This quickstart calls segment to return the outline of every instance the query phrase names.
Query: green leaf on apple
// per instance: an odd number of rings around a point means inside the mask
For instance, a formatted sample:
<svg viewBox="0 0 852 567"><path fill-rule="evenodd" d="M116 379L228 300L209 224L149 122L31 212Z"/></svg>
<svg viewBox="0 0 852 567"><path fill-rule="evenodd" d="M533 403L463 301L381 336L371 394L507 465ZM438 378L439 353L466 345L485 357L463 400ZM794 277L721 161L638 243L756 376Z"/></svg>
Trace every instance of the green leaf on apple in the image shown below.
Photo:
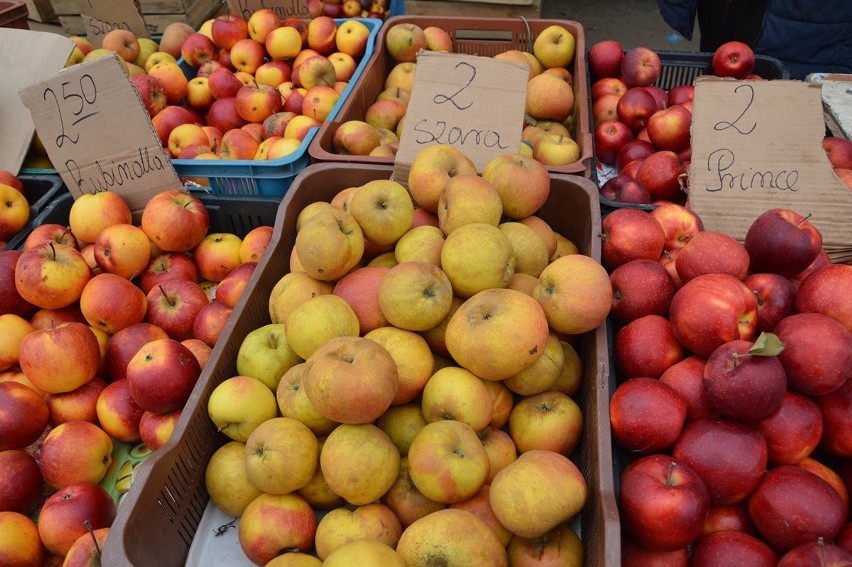
<svg viewBox="0 0 852 567"><path fill-rule="evenodd" d="M772 333L762 332L753 345L747 352L748 355L765 356L776 356L782 352L784 348L784 345L781 341L778 336Z"/></svg>

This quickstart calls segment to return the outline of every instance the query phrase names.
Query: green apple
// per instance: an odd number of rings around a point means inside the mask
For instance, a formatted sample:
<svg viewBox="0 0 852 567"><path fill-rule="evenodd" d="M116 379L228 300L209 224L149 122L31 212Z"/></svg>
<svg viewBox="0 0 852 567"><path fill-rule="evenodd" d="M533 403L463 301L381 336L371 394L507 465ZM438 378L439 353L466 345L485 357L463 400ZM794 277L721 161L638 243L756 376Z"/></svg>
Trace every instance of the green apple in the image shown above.
<svg viewBox="0 0 852 567"><path fill-rule="evenodd" d="M284 325L271 323L254 330L247 334L241 344L238 354L236 366L238 374L254 378L265 384L271 391L275 392L283 374L293 366L304 361L292 350L286 336Z"/></svg>

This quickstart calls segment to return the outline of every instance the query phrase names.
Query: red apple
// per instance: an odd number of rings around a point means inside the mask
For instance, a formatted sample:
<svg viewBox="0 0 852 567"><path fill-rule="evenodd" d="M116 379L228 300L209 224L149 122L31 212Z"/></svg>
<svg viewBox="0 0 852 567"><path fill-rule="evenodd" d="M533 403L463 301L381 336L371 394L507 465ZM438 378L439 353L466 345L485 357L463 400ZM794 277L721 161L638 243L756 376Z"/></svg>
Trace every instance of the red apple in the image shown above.
<svg viewBox="0 0 852 567"><path fill-rule="evenodd" d="M809 275L815 271L832 263L831 259L823 248L814 260L806 269L792 277L790 279L795 285L797 290L802 281Z"/></svg>
<svg viewBox="0 0 852 567"><path fill-rule="evenodd" d="M198 281L198 273L197 268L191 257L185 253L175 252L165 252L154 257L140 276L139 285L143 292L147 295L153 287L165 281L173 279L183 279L194 282Z"/></svg>
<svg viewBox="0 0 852 567"><path fill-rule="evenodd" d="M634 132L639 130L646 126L651 115L657 111L657 105L656 100L652 94L645 88L635 86L628 89L625 93L619 100L617 104L617 111L618 119L623 122Z"/></svg>
<svg viewBox="0 0 852 567"><path fill-rule="evenodd" d="M747 277L743 282L754 294L757 302L758 312L758 318L756 333L771 332L780 321L794 312L796 288L790 280L777 274L765 273L756 273Z"/></svg>
<svg viewBox="0 0 852 567"><path fill-rule="evenodd" d="M69 392L54 394L47 394L44 399L48 406L49 414L49 422L52 427L70 421L86 421L97 424L98 420L96 408L98 398L101 392L107 385L106 381L96 376L78 388Z"/></svg>
<svg viewBox="0 0 852 567"><path fill-rule="evenodd" d="M97 410L98 420L102 429L112 438L125 443L138 443L141 439L139 431L139 425L143 411L134 400L130 392L130 386L128 378L111 382L101 393L97 401Z"/></svg>
<svg viewBox="0 0 852 567"><path fill-rule="evenodd" d="M144 412L139 423L139 431L142 442L152 450L156 450L162 446L167 442L174 430L182 410L177 410L164 414L149 412Z"/></svg>
<svg viewBox="0 0 852 567"><path fill-rule="evenodd" d="M776 273L784 276L791 277L801 272L810 265L819 253L822 246L822 236L818 229L800 214L789 209L776 208L765 211L752 222L746 234L744 245L751 259L752 271Z"/></svg>
<svg viewBox="0 0 852 567"><path fill-rule="evenodd" d="M0 315L9 314L24 316L33 311L35 307L24 299L17 290L15 284L15 267L22 252L15 250L4 250L0 252Z"/></svg>
<svg viewBox="0 0 852 567"><path fill-rule="evenodd" d="M231 49L237 41L244 39L249 37L247 21L240 15L230 13L217 16L213 21L210 32L213 40L219 48Z"/></svg>
<svg viewBox="0 0 852 567"><path fill-rule="evenodd" d="M620 170L620 174L625 175L635 180L635 176L644 161L645 158L637 158L626 163ZM639 141L650 143L650 142L647 138ZM650 197L650 191L649 194Z"/></svg>
<svg viewBox="0 0 852 567"><path fill-rule="evenodd" d="M823 420L818 406L811 398L791 391L787 391L778 409L755 424L767 442L768 460L769 465L794 465L810 455L819 443L823 433Z"/></svg>
<svg viewBox="0 0 852 567"><path fill-rule="evenodd" d="M677 104L656 112L649 117L647 123L648 135L652 143L659 149L673 151L677 153L685 150L690 146L692 114L682 105Z"/></svg>
<svg viewBox="0 0 852 567"><path fill-rule="evenodd" d="M218 55L218 48L214 41L202 33L196 32L186 37L181 45L181 56L185 62L193 67L198 68L203 64L216 59Z"/></svg>
<svg viewBox="0 0 852 567"><path fill-rule="evenodd" d="M216 289L216 300L231 309L235 308L257 266L257 262L244 262L232 270L219 284Z"/></svg>
<svg viewBox="0 0 852 567"><path fill-rule="evenodd" d="M816 270L804 279L798 289L796 299L796 307L799 312L820 313L834 318L852 332L852 302L847 301L852 291L852 266L844 264L832 264Z"/></svg>
<svg viewBox="0 0 852 567"><path fill-rule="evenodd" d="M199 339L212 348L216 343L224 328L233 309L221 302L215 299L202 307L198 312L193 323L193 337Z"/></svg>
<svg viewBox="0 0 852 567"><path fill-rule="evenodd" d="M168 338L168 334L162 329L154 324L142 322L125 328L119 331L112 336L107 344L106 359L107 376L112 381L126 378L127 365L130 360L143 345L154 340Z"/></svg>
<svg viewBox="0 0 852 567"><path fill-rule="evenodd" d="M822 415L824 429L820 444L822 448L833 455L846 458L852 457L852 424L850 418L852 414L852 380L847 380L842 387L828 394L817 397L816 401Z"/></svg>
<svg viewBox="0 0 852 567"><path fill-rule="evenodd" d="M706 358L717 348L728 341L738 339L753 340L757 319L757 307L755 297L743 283L734 277L727 274L703 274L687 282L675 293L670 308L670 320L674 335L681 344L693 353Z"/></svg>
<svg viewBox="0 0 852 567"><path fill-rule="evenodd" d="M139 95L148 113L151 119L168 105L168 99L165 91L159 79L156 76L145 73L130 78L132 83Z"/></svg>
<svg viewBox="0 0 852 567"><path fill-rule="evenodd" d="M15 267L15 284L18 294L27 301L41 308L52 309L69 306L78 300L83 288L91 276L91 270L80 252L73 248L55 244L51 242L23 252Z"/></svg>
<svg viewBox="0 0 852 567"><path fill-rule="evenodd" d="M143 410L161 413L166 413L183 407L191 392L201 372L200 364L188 348L174 339L161 339L145 344L130 361L127 368L127 378L133 399Z"/></svg>
<svg viewBox="0 0 852 567"><path fill-rule="evenodd" d="M629 87L651 85L658 79L662 65L659 55L651 49L646 47L641 46L630 49L626 52L621 63L621 77Z"/></svg>
<svg viewBox="0 0 852 567"><path fill-rule="evenodd" d="M815 541L811 541L800 544L783 555L777 564L777 567L799 567L804 566L833 567L847 567L852 564L852 553L838 545L826 542L821 537Z"/></svg>
<svg viewBox="0 0 852 567"><path fill-rule="evenodd" d="M665 236L664 249L669 251L683 248L692 238L697 233L704 230L703 224L699 216L693 211L681 205L665 201L658 201L650 214L658 221L663 228Z"/></svg>
<svg viewBox="0 0 852 567"><path fill-rule="evenodd" d="M833 168L838 169L852 169L852 141L842 138L834 136L825 136L822 142L822 145Z"/></svg>
<svg viewBox="0 0 852 567"><path fill-rule="evenodd" d="M624 54L622 45L617 40L604 40L595 43L589 50L587 54L587 58L589 69L593 77L597 79L608 77L618 77L621 72L621 65Z"/></svg>
<svg viewBox="0 0 852 567"><path fill-rule="evenodd" d="M633 135L629 127L619 120L613 120L600 123L595 126L594 133L594 138L596 154L601 163L614 164L617 155L620 150L625 144L634 139Z"/></svg>
<svg viewBox="0 0 852 567"><path fill-rule="evenodd" d="M667 94L667 100L669 107L678 104L683 104L684 102L693 100L694 96L694 85L680 85L672 87Z"/></svg>
<svg viewBox="0 0 852 567"><path fill-rule="evenodd" d="M647 189L640 183L631 177L624 174L609 178L600 189L600 196L615 202L641 204L651 204L650 195Z"/></svg>
<svg viewBox="0 0 852 567"><path fill-rule="evenodd" d="M87 533L88 529L97 529L111 526L116 514L116 505L109 493L96 483L82 482L69 485L57 491L47 498L39 513L38 530L43 543L49 551L64 557L76 539Z"/></svg>
<svg viewBox="0 0 852 567"><path fill-rule="evenodd" d="M711 503L731 505L743 502L754 491L763 476L767 461L767 444L757 429L746 424L727 420L716 420L702 419L688 423L684 428L682 435L675 445L672 454L675 459L688 465L699 474L708 487Z"/></svg>
<svg viewBox="0 0 852 567"><path fill-rule="evenodd" d="M225 67L219 67L211 72L208 78L208 87L215 99L219 99L236 97L237 93L243 85L231 70Z"/></svg>
<svg viewBox="0 0 852 567"><path fill-rule="evenodd" d="M852 554L852 521L847 522L836 537L835 542L837 546L842 548L848 552Z"/></svg>
<svg viewBox="0 0 852 567"><path fill-rule="evenodd" d="M2 450L0 454L0 497L0 511L11 511L30 516L42 502L44 489L42 474L34 457L23 450Z"/></svg>
<svg viewBox="0 0 852 567"><path fill-rule="evenodd" d="M708 534L716 531L733 530L749 534L754 536L758 535L755 528L750 519L748 513L746 502L735 505L727 505L711 504L704 524L703 533Z"/></svg>
<svg viewBox="0 0 852 567"><path fill-rule="evenodd" d="M172 279L164 282L151 289L147 295L148 309L145 321L156 325L166 332L168 336L177 340L183 340L192 337L192 328L197 314L208 302L207 295L197 283L181 279Z"/></svg>
<svg viewBox="0 0 852 567"><path fill-rule="evenodd" d="M653 85L648 85L644 87L654 98L656 103L656 107L658 111L666 109L668 106L667 94L665 90L657 86Z"/></svg>
<svg viewBox="0 0 852 567"><path fill-rule="evenodd" d="M723 565L747 565L751 567L775 567L777 558L772 548L758 538L740 531L732 530L722 530L703 535L695 542L692 548L691 563L692 567L707 567Z"/></svg>
<svg viewBox="0 0 852 567"><path fill-rule="evenodd" d="M643 546L651 550L674 551L687 546L700 536L709 503L707 487L697 473L690 467L679 460L663 455L657 454L647 456L631 463L623 471L621 477L621 518L624 529L637 541L641 541Z"/></svg>
<svg viewBox="0 0 852 567"><path fill-rule="evenodd" d="M744 43L739 41L730 41L722 44L716 49L711 60L711 64L714 74L720 77L732 77L738 79L743 79L753 72L755 61L755 56L751 47Z"/></svg>
<svg viewBox="0 0 852 567"><path fill-rule="evenodd" d="M761 535L773 546L782 551L787 551L801 544L814 541L819 537L829 540L838 534L844 523L847 513L843 506L841 498L828 482L808 471L797 466L781 465L767 472L751 496L748 503L750 516Z"/></svg>
<svg viewBox="0 0 852 567"><path fill-rule="evenodd" d="M186 191L176 190L165 190L152 197L144 207L141 218L141 226L150 239L160 250L168 252L186 252L193 249L205 236L209 228L209 214L203 203L195 196Z"/></svg>
<svg viewBox="0 0 852 567"><path fill-rule="evenodd" d="M620 208L607 215L602 222L601 239L601 256L603 265L610 270L635 259L647 259L656 261L662 253L665 240L663 229L648 211L631 208Z"/></svg>
<svg viewBox="0 0 852 567"><path fill-rule="evenodd" d="M239 114L236 105L236 96L232 97L218 98L207 111L207 124L218 129L224 133L230 130L239 128L247 123Z"/></svg>
<svg viewBox="0 0 852 567"><path fill-rule="evenodd" d="M655 378L638 377L627 380L618 386L611 397L609 407L611 429L613 437L621 446L634 453L653 453L672 447L680 435L686 416L686 403L675 390Z"/></svg>
<svg viewBox="0 0 852 567"><path fill-rule="evenodd" d="M778 357L786 372L790 389L806 394L820 396L840 388L852 375L852 334L838 322L830 317L817 313L800 313L789 316L780 321L776 327L775 332L785 347Z"/></svg>
<svg viewBox="0 0 852 567"><path fill-rule="evenodd" d="M626 378L643 376L657 378L665 372L669 367L683 359L686 355L685 351L674 335L667 319L659 315L646 315L627 324L617 332L614 340L615 360L620 375Z"/></svg>
<svg viewBox="0 0 852 567"><path fill-rule="evenodd" d="M191 124L196 122L195 117L190 110L182 106L172 105L168 105L152 117L152 124L160 140L163 147L168 147L168 141L169 135L174 128L182 124Z"/></svg>
<svg viewBox="0 0 852 567"><path fill-rule="evenodd" d="M35 227L27 237L24 242L23 250L26 251L46 243L51 242L58 245L65 245L80 250L78 242L68 226L54 223L48 223Z"/></svg>
<svg viewBox="0 0 852 567"><path fill-rule="evenodd" d="M81 386L93 378L98 371L101 359L100 345L96 336L90 327L80 323L72 322L49 328L36 330L24 336L19 345L19 366L34 385L41 390L48 393L57 393L68 392Z"/></svg>
<svg viewBox="0 0 852 567"><path fill-rule="evenodd" d="M705 360L696 356L690 356L670 366L658 379L673 388L687 402L687 422L705 418L715 419L719 417L718 413L708 403L703 384L703 376L705 364Z"/></svg>
<svg viewBox="0 0 852 567"><path fill-rule="evenodd" d="M636 259L623 264L611 272L610 277L613 293L613 302L610 314L616 322L624 324L644 316L654 314L667 317L670 304L675 292L675 286L667 270L658 261L646 259Z"/></svg>
<svg viewBox="0 0 852 567"><path fill-rule="evenodd" d="M597 80L592 84L590 92L593 102L608 94L616 95L619 99L627 90L627 86L618 77L610 77Z"/></svg>
<svg viewBox="0 0 852 567"><path fill-rule="evenodd" d="M651 196L652 201L664 200L679 203L684 201L685 195L681 187L681 177L685 172L677 154L667 150L661 150L645 158L642 162L634 177L647 188Z"/></svg>
<svg viewBox="0 0 852 567"><path fill-rule="evenodd" d="M616 168L620 171L630 162L637 159L644 159L657 151L653 143L643 140L632 140L624 145L618 153L615 160Z"/></svg>
<svg viewBox="0 0 852 567"><path fill-rule="evenodd" d="M622 534L621 541L621 553L622 567L689 567L689 554L687 548L682 548L672 551L666 551L650 550L643 547L636 543L626 535Z"/></svg>

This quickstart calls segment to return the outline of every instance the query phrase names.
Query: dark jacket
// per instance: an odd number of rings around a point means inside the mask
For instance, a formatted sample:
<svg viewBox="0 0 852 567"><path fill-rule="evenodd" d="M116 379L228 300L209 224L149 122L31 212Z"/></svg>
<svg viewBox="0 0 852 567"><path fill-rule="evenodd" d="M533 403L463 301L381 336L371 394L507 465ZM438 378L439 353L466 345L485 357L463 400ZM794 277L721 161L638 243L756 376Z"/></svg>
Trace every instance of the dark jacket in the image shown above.
<svg viewBox="0 0 852 567"><path fill-rule="evenodd" d="M750 25L744 20L733 24L719 24L727 27L732 39L738 39L751 45L756 53L774 57L782 61L793 79L802 79L811 72L829 72L852 73L852 0L769 0L755 39L750 38L754 35L742 30ZM694 17L701 9L698 4L732 4L732 0L658 0L663 19L674 29L688 39L692 38ZM709 51L716 48L702 45L702 49ZM744 38L737 37L737 27ZM756 29L757 22L752 21L752 28ZM750 16L752 20L760 15L755 14ZM708 23L700 21L702 28Z"/></svg>

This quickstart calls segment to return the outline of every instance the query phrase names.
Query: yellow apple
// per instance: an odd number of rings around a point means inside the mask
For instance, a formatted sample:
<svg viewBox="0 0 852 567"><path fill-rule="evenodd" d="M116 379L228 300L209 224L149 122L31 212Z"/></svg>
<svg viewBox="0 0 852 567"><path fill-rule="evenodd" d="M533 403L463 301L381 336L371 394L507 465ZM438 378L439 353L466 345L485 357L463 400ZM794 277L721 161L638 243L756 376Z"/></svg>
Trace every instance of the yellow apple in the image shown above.
<svg viewBox="0 0 852 567"><path fill-rule="evenodd" d="M495 288L505 288L514 272L516 259L509 239L500 229L493 225L478 222L459 226L447 236L441 251L441 267L451 282L454 293L463 298L468 298L484 290Z"/></svg>
<svg viewBox="0 0 852 567"><path fill-rule="evenodd" d="M371 180L354 190L348 202L348 211L355 219L363 232L364 238L379 245L389 245L394 243L412 227L414 206L410 196L403 185L388 179Z"/></svg>
<svg viewBox="0 0 852 567"><path fill-rule="evenodd" d="M391 268L383 278L379 288L378 297L381 310L388 321L395 327L411 331L424 331L438 325L447 314L451 306L453 294L453 288L448 277L440 268L425 262L402 262Z"/></svg>
<svg viewBox="0 0 852 567"><path fill-rule="evenodd" d="M304 360L308 360L312 354L329 340L336 337L359 337L359 324L356 314L345 300L333 294L326 294L314 297L295 307L287 317L284 323L285 333L290 348Z"/></svg>
<svg viewBox="0 0 852 567"><path fill-rule="evenodd" d="M320 295L331 294L333 290L333 284L328 282L316 279L303 272L290 272L282 277L275 285L270 293L269 302L269 308L270 318L273 323L283 323L294 308L311 298Z"/></svg>
<svg viewBox="0 0 852 567"><path fill-rule="evenodd" d="M563 26L556 24L552 24L540 32L536 37L533 44L533 53L538 60L547 68L560 67L568 67L574 59L576 43L576 41L572 33Z"/></svg>
<svg viewBox="0 0 852 567"><path fill-rule="evenodd" d="M243 442L247 440L252 431L265 421L276 417L278 409L274 394L262 381L246 376L235 376L225 380L215 387L208 400L208 414L217 429L233 440Z"/></svg>
<svg viewBox="0 0 852 567"><path fill-rule="evenodd" d="M365 505L375 501L385 494L395 481L399 470L400 454L389 438L381 429L371 424L341 424L327 437L320 456L321 469L330 488L354 505Z"/></svg>
<svg viewBox="0 0 852 567"><path fill-rule="evenodd" d="M252 485L247 476L245 461L245 444L237 441L230 441L215 451L208 462L205 472L205 487L214 505L227 514L236 517L241 515L249 503L263 492Z"/></svg>
<svg viewBox="0 0 852 567"><path fill-rule="evenodd" d="M533 292L533 296L541 305L553 330L561 333L578 334L595 329L604 322L610 310L612 302L612 287L606 271L601 264L586 256L577 254L562 257L550 263L541 273L538 284Z"/></svg>
<svg viewBox="0 0 852 567"><path fill-rule="evenodd" d="M418 206L432 212L437 212L441 193L449 179L458 175L470 174L476 175L476 168L472 161L460 150L452 146L441 144L434 144L419 151L412 162L409 172L408 183L408 189L412 198Z"/></svg>
<svg viewBox="0 0 852 567"><path fill-rule="evenodd" d="M457 367L446 367L436 371L428 381L423 389L421 402L423 415L428 423L450 419L465 423L472 427L474 431L478 432L487 426L492 419L493 407L491 396L483 380L467 370Z"/></svg>
<svg viewBox="0 0 852 567"><path fill-rule="evenodd" d="M507 553L496 534L486 523L473 513L466 510L449 508L434 513L417 520L405 529L396 550L408 565L427 565L431 563L450 565L479 565L493 567L508 567Z"/></svg>
<svg viewBox="0 0 852 567"><path fill-rule="evenodd" d="M553 387L561 372L564 364L564 352L559 339L556 334L550 333L548 337L544 352L533 364L518 373L503 380L502 383L513 392L522 396L531 396L545 391Z"/></svg>
<svg viewBox="0 0 852 567"><path fill-rule="evenodd" d="M418 396L434 371L434 358L425 339L417 333L395 327L388 326L375 329L367 333L364 337L375 342L386 349L396 364L398 376L398 386L396 395L392 401L392 405L406 404Z"/></svg>
<svg viewBox="0 0 852 567"><path fill-rule="evenodd" d="M364 539L376 540L394 548L402 532L402 528L398 519L393 511L385 505L377 502L372 502L352 509L341 507L330 511L321 518L316 531L315 544L317 556L324 561L334 551L349 542Z"/></svg>
<svg viewBox="0 0 852 567"><path fill-rule="evenodd" d="M499 194L491 183L478 175L465 174L454 176L445 183L444 188L440 196L437 213L438 217L439 227L446 236L461 225L474 223L483 223L497 226L502 216L502 202Z"/></svg>

